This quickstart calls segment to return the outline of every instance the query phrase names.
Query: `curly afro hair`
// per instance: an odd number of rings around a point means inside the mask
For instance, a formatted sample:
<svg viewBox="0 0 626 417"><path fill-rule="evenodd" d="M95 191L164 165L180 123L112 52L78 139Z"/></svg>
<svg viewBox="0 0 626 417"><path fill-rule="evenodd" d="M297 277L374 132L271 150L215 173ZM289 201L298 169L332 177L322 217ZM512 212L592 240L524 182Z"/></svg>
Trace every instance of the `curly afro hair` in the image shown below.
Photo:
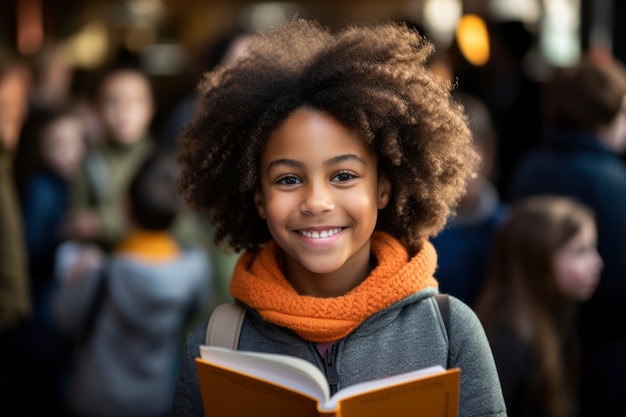
<svg viewBox="0 0 626 417"><path fill-rule="evenodd" d="M216 243L225 242L237 250L256 250L271 238L266 222L256 212L253 196L258 183L258 165L265 143L271 132L296 109L306 107L325 112L358 134L377 155L380 173L388 177L392 186L392 197L387 207L379 213L377 229L388 232L400 240L412 251L418 250L423 239L439 233L464 192L467 180L473 173L477 160L463 107L450 96L451 83L432 73L426 66L435 49L430 42L402 24L392 23L348 27L335 34L314 22L296 18L276 28L257 34L251 42L245 55L236 61L207 73L200 84L196 115L186 126L178 137L178 159L182 166L180 190L192 207L203 212L214 226Z"/></svg>

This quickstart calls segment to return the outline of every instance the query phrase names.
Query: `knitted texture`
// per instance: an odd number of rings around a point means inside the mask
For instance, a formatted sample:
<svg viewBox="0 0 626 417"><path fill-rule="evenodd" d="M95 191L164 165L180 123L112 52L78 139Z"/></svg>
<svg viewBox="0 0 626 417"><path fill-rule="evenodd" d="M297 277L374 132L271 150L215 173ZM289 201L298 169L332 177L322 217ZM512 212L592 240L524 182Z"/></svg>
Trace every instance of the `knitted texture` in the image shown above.
<svg viewBox="0 0 626 417"><path fill-rule="evenodd" d="M233 297L258 311L264 319L277 325L289 328L306 340L318 343L336 341L346 336L357 327L367 318L376 313L416 292L428 287L439 287L433 275L437 259L435 249L429 242L425 242L417 255L410 260L406 249L394 237L382 232L374 232L371 243L372 251L377 261L377 266L362 283L345 295L333 298L318 298L297 294L285 277L279 267L278 261L282 256L282 251L275 241L271 241L258 253L244 253L235 267L230 287Z"/></svg>

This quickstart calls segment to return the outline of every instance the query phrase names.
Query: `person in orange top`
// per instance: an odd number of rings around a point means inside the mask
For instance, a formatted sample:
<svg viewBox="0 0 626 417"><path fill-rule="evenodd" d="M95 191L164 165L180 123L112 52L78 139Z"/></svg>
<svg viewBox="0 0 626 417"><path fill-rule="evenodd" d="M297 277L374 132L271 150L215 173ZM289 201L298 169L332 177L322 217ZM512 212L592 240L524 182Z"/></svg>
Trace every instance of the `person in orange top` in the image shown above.
<svg viewBox="0 0 626 417"><path fill-rule="evenodd" d="M202 84L197 114L179 137L179 159L183 168L180 187L191 206L206 213L216 230L216 239L244 252L235 268L230 285L231 294L246 310L237 349L287 354L310 361L325 373L332 393L353 384L439 364L461 368L460 417L507 415L493 358L480 323L469 307L454 297L449 297L450 338L435 300L439 287L433 275L437 264L436 252L427 239L441 229L464 190L476 158L463 108L450 97L450 84L425 67L434 47L416 32L397 24L348 28L335 35L308 20L295 19L250 40L244 57L207 74ZM171 416L205 416L194 361L206 337L205 325L191 332L182 361Z"/></svg>

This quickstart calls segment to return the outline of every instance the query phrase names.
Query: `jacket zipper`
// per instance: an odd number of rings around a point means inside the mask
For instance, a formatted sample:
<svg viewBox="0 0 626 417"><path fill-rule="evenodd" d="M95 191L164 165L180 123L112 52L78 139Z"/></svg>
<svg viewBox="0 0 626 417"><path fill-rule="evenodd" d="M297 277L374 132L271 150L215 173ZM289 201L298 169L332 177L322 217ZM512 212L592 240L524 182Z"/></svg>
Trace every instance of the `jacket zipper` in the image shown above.
<svg viewBox="0 0 626 417"><path fill-rule="evenodd" d="M337 392L339 381L339 376L336 367L336 359L338 347L335 342L327 351L323 357L318 347L314 347L316 351L322 360L324 366L324 370L327 381L329 385L331 395Z"/></svg>

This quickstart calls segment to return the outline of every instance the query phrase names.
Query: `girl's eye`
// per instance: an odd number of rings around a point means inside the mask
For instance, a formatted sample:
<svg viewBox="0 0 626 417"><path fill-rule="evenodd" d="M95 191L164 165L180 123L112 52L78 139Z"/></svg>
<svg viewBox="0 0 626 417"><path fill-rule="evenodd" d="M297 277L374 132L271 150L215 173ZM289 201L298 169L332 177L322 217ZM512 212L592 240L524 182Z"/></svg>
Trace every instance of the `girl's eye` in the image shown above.
<svg viewBox="0 0 626 417"><path fill-rule="evenodd" d="M296 185L301 183L301 181L298 177L291 175L286 175L281 177L277 180L277 184L288 185Z"/></svg>
<svg viewBox="0 0 626 417"><path fill-rule="evenodd" d="M346 182L352 179L356 178L356 176L349 172L341 172L332 177L337 181L342 182Z"/></svg>

